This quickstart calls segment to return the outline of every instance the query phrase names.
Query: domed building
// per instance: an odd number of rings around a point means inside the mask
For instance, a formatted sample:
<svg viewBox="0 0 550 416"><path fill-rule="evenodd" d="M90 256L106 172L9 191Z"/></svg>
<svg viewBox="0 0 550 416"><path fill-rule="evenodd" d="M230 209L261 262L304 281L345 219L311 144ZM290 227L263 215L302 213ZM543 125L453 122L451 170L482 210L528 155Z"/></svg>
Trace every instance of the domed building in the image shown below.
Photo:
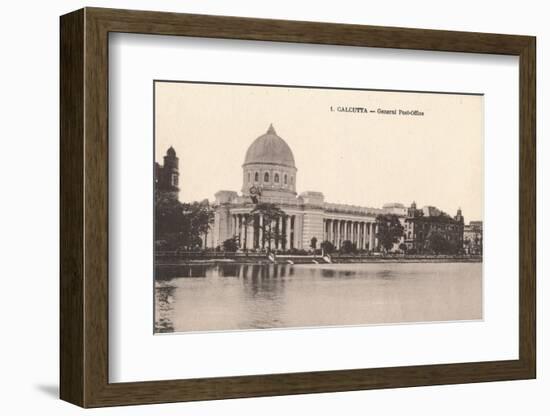
<svg viewBox="0 0 550 416"><path fill-rule="evenodd" d="M282 138L278 136L273 126L274 125L270 125L266 133L258 137L250 146L247 151L243 165L243 184L242 191L243 195L248 196L252 187L261 187L263 196L296 196L296 190L295 186L297 169L292 151L288 145Z"/></svg>
<svg viewBox="0 0 550 416"><path fill-rule="evenodd" d="M339 249L343 241L349 240L356 244L358 249L371 249L377 245L375 234L376 216L388 210L348 205L326 203L322 192L308 191L298 194L296 188L298 170L292 150L286 141L278 135L273 125L270 125L266 132L255 139L248 148L242 165L243 181L240 194L234 191L222 190L215 193L215 219L212 231L208 236L207 247L219 247L227 239L236 237L242 250L262 250L269 246L263 233L265 219L258 215L250 215L258 203L272 203L284 211L286 216L272 225L280 237L271 242L271 247L276 250L309 249L313 238L317 240L317 248L322 241L329 240Z"/></svg>

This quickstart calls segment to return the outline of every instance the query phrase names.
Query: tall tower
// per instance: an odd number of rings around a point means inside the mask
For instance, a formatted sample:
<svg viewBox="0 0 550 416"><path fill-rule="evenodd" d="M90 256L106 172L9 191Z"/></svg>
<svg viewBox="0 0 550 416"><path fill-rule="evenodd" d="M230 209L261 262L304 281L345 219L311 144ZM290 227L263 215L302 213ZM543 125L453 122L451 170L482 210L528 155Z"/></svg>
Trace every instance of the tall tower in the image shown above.
<svg viewBox="0 0 550 416"><path fill-rule="evenodd" d="M419 212L417 209L417 205L415 201L413 201L410 206L407 210L407 215L410 217L415 217L419 216Z"/></svg>
<svg viewBox="0 0 550 416"><path fill-rule="evenodd" d="M179 199L179 160L173 147L171 146L167 151L164 157L164 163L162 166L155 162L155 193L175 199Z"/></svg>
<svg viewBox="0 0 550 416"><path fill-rule="evenodd" d="M455 219L456 221L462 224L464 224L464 217L463 217L461 208L459 207L456 214Z"/></svg>

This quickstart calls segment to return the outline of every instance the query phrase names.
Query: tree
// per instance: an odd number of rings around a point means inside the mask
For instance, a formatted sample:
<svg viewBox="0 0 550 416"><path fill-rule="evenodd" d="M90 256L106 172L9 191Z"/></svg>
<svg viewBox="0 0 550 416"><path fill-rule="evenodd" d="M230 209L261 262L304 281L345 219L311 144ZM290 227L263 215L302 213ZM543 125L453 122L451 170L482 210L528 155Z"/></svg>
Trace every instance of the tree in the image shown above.
<svg viewBox="0 0 550 416"><path fill-rule="evenodd" d="M317 239L316 237L312 237L311 241L310 242L310 247L314 250L316 250L317 246Z"/></svg>
<svg viewBox="0 0 550 416"><path fill-rule="evenodd" d="M465 249L466 254L472 254L471 241L469 238L465 238L463 241L464 251Z"/></svg>
<svg viewBox="0 0 550 416"><path fill-rule="evenodd" d="M201 237L202 235L206 239L211 225L214 220L214 213L210 206L209 201L206 199L200 202L194 202L190 204L182 204L186 222L188 227L189 239L188 245L195 246L202 244Z"/></svg>
<svg viewBox="0 0 550 416"><path fill-rule="evenodd" d="M250 218L254 218L257 214L263 216L263 223L261 224L261 228L264 242L268 242L268 251L271 251L271 242L279 241L286 245L286 237L282 229L282 220L288 216L276 204L263 202L265 203L257 203L255 207L250 214ZM279 223L279 227L276 227L277 223ZM259 245L263 246L262 241Z"/></svg>
<svg viewBox="0 0 550 416"><path fill-rule="evenodd" d="M224 251L232 252L236 252L238 249L238 243L236 238L234 236L233 238L225 239L227 240L223 241L222 246Z"/></svg>
<svg viewBox="0 0 550 416"><path fill-rule="evenodd" d="M394 244L399 242L404 233L404 228L401 223L398 216L394 214L379 214L376 219L378 232L377 230L376 236L380 244L386 252L392 249Z"/></svg>
<svg viewBox="0 0 550 416"><path fill-rule="evenodd" d="M408 248L406 244L405 243L401 243L399 246L399 249L404 253L406 253Z"/></svg>
<svg viewBox="0 0 550 416"><path fill-rule="evenodd" d="M208 201L196 202L183 204L174 198L158 193L155 198L155 247L158 249L173 250L178 249L190 249L202 246L202 237L206 237L211 223L213 222L214 215Z"/></svg>
<svg viewBox="0 0 550 416"><path fill-rule="evenodd" d="M346 240L342 242L341 249L340 248L341 253L345 254L354 253L356 250L356 246L350 240Z"/></svg>
<svg viewBox="0 0 550 416"><path fill-rule="evenodd" d="M323 250L325 254L329 254L335 251L336 248L335 247L330 241L326 240L320 244L321 249Z"/></svg>
<svg viewBox="0 0 550 416"><path fill-rule="evenodd" d="M427 240L427 245L428 250L436 254L447 254L452 252L452 246L448 240L439 232L433 232L428 235Z"/></svg>

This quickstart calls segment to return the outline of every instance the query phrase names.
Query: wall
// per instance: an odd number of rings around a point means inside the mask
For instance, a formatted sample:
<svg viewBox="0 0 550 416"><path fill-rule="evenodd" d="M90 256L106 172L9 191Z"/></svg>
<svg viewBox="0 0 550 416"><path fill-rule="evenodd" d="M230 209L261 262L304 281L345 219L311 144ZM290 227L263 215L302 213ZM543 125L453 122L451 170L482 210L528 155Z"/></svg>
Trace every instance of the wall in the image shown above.
<svg viewBox="0 0 550 416"><path fill-rule="evenodd" d="M538 79L539 249L539 378L535 381L526 381L374 391L152 406L87 411L86 414L117 415L207 415L350 414L462 415L466 414L533 415L548 414L549 362L545 355L547 334L541 330L548 313L544 304L550 297L543 273L543 244L548 245L549 225L540 214L548 205L548 192L542 196L543 180L548 179L549 147L542 123L550 91L547 79L550 35L545 2L530 0L519 2L493 1L483 2L466 0L457 2L395 0L391 2L354 2L346 0L325 2L285 1L260 2L239 0L224 3L212 0L194 1L79 1L55 0L44 2L21 1L3 3L0 28L2 32L1 96L2 132L0 163L3 196L0 215L2 288L0 295L2 338L0 359L2 398L0 405L3 414L45 414L66 415L79 414L82 410L57 400L58 368L58 181L58 16L84 5L262 17L492 32L529 34L538 36Z"/></svg>

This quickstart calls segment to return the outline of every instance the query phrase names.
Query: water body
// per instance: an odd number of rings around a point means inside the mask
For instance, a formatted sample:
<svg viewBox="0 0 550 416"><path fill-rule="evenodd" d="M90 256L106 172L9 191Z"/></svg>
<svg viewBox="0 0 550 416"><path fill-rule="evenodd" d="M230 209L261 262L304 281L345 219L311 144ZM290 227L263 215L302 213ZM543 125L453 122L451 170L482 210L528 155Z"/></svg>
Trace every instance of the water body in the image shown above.
<svg viewBox="0 0 550 416"><path fill-rule="evenodd" d="M482 263L367 263L363 264L262 265L246 264L192 265L157 268L157 277L162 277L155 282L155 332L212 331L380 324L482 319Z"/></svg>

